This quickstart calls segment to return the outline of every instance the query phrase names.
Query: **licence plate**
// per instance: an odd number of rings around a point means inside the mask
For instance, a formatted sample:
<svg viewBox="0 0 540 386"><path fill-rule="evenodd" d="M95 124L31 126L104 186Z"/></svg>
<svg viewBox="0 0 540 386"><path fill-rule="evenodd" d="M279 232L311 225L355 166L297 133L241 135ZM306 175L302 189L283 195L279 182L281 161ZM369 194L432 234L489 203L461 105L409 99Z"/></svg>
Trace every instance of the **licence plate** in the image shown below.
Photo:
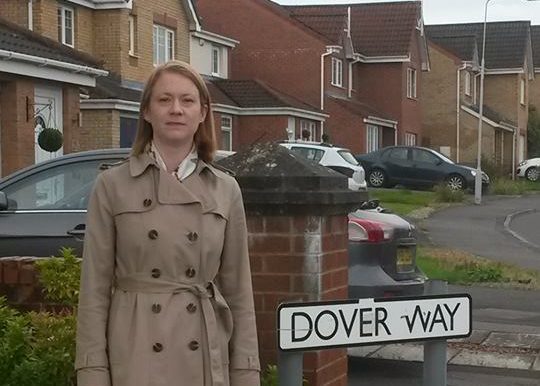
<svg viewBox="0 0 540 386"><path fill-rule="evenodd" d="M405 247L397 247L397 259L396 263L397 267L397 272L402 272L411 271L414 259L414 255L415 249L414 247L407 246Z"/></svg>

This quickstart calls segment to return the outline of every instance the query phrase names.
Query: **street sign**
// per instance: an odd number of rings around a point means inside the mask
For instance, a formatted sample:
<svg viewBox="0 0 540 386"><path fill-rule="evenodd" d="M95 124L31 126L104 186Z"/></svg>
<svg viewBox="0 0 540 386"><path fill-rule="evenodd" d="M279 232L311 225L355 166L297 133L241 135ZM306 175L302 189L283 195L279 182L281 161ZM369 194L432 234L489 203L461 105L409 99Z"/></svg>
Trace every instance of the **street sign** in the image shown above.
<svg viewBox="0 0 540 386"><path fill-rule="evenodd" d="M284 351L316 349L412 341L419 341L435 339L468 337L471 333L472 307L470 294L447 294L426 296L386 298L371 298L339 301L281 304L278 309L278 338L279 348Z"/></svg>

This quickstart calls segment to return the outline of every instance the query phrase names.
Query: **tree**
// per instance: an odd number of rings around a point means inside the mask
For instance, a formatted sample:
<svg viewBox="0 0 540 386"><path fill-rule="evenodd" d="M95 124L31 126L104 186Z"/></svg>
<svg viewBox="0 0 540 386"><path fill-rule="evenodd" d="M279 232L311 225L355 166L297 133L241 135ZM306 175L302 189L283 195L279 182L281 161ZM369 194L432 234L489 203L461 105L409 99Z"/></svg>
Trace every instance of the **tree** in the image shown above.
<svg viewBox="0 0 540 386"><path fill-rule="evenodd" d="M540 112L535 106L531 105L529 108L528 125L528 130L527 134L528 140L527 139L528 151L528 158L540 157Z"/></svg>

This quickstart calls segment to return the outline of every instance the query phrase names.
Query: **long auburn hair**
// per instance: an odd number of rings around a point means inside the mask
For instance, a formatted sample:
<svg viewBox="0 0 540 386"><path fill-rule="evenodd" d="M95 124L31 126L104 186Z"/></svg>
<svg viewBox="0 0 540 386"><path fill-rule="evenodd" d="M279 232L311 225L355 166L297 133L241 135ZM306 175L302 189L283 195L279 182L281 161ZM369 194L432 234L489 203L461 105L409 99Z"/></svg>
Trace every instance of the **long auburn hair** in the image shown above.
<svg viewBox="0 0 540 386"><path fill-rule="evenodd" d="M166 72L178 74L184 76L189 79L194 83L198 90L200 98L201 108L207 110L205 118L200 124L194 136L194 142L198 153L198 157L206 162L212 162L217 145L214 128L214 123L210 95L204 80L196 70L192 66L185 62L173 60L159 66L152 72L147 81L141 97L139 117L137 130L131 152L132 155L138 155L143 153L147 145L153 139L153 129L151 124L144 119L144 114L149 107L152 94L155 85L160 76Z"/></svg>

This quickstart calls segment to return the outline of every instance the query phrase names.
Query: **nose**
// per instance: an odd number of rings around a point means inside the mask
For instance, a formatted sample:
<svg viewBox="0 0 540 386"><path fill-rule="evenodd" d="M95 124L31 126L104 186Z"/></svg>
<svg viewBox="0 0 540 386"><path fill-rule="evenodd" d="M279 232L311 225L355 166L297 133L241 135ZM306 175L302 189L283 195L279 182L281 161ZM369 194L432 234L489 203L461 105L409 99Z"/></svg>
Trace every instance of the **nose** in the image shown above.
<svg viewBox="0 0 540 386"><path fill-rule="evenodd" d="M183 112L183 110L182 105L180 100L176 98L174 98L171 105L171 113L178 114L182 114Z"/></svg>

